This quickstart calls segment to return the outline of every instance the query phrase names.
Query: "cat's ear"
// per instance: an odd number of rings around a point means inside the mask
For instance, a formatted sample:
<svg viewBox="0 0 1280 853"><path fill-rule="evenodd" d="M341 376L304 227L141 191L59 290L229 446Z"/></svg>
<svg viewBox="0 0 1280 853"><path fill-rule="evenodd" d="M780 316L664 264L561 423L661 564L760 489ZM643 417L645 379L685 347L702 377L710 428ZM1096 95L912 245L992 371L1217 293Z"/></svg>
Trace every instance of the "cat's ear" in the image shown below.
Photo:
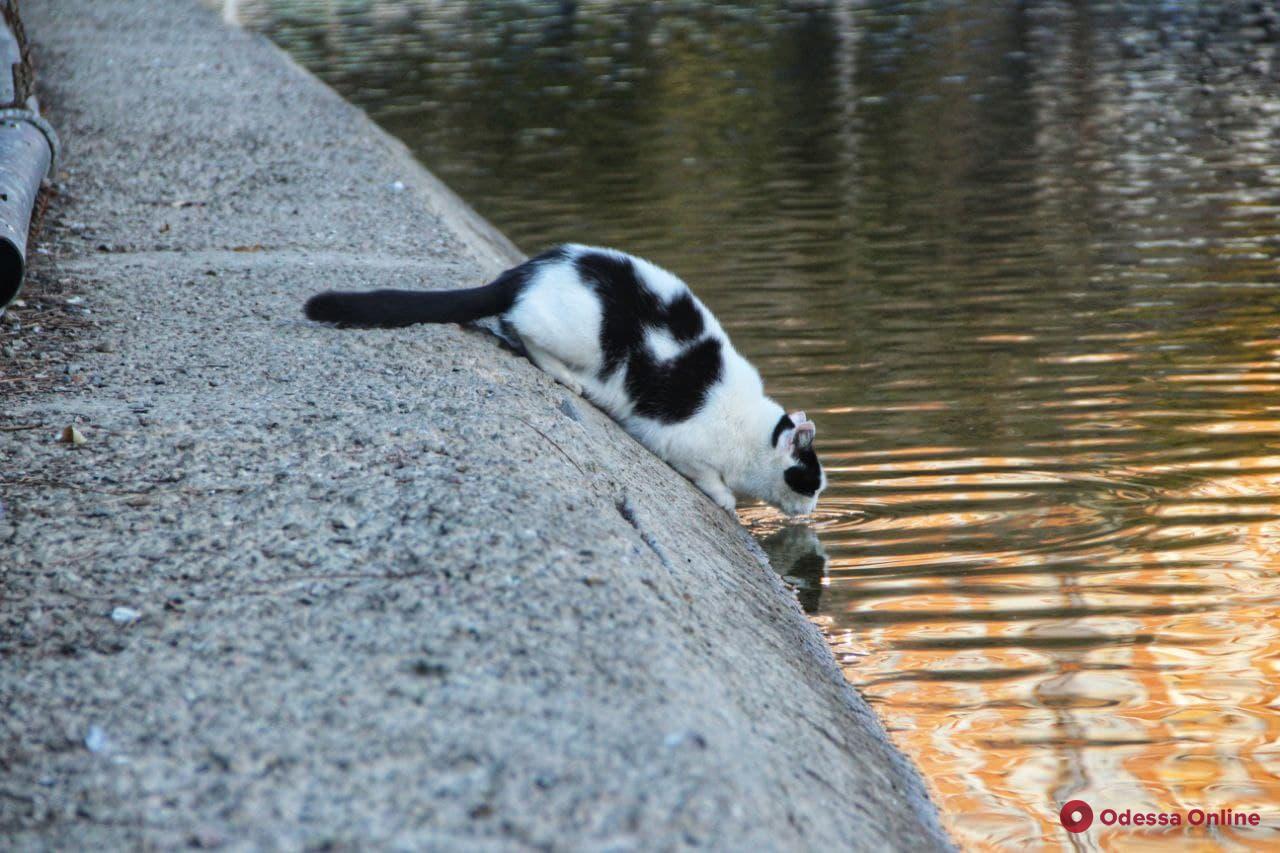
<svg viewBox="0 0 1280 853"><path fill-rule="evenodd" d="M816 435L816 425L808 421L802 421L795 429L793 435L793 440L796 450L801 451L809 450L812 446Z"/></svg>
<svg viewBox="0 0 1280 853"><path fill-rule="evenodd" d="M790 414L789 416L792 422L796 427L808 420L804 411L797 411Z"/></svg>

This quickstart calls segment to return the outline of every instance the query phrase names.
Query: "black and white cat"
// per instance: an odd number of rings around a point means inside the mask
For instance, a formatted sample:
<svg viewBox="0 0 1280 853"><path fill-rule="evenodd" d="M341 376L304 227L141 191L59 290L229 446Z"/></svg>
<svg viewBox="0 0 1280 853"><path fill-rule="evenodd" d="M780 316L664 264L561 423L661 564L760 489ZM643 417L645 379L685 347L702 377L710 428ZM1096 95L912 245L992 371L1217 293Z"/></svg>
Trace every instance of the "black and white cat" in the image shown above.
<svg viewBox="0 0 1280 853"><path fill-rule="evenodd" d="M563 244L507 271L485 287L452 291L416 291L324 292L311 298L305 308L309 319L348 326L395 327L419 323L461 323L498 315L507 334L520 340L534 363L564 385L599 405L645 446L693 482L716 503L732 512L737 494L761 499L794 516L812 512L826 481L812 444L817 430L801 411L789 415L765 394L759 372L735 351L719 323L679 278L649 262L612 249Z"/></svg>

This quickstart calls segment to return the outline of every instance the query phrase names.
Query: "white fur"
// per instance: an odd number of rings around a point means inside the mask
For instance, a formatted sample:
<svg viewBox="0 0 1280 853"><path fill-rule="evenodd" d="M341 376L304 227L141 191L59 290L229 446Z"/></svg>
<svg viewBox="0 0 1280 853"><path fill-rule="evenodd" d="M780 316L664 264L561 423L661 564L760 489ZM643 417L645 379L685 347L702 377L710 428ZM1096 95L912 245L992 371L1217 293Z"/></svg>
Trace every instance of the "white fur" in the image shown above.
<svg viewBox="0 0 1280 853"><path fill-rule="evenodd" d="M681 353L682 347L667 330L659 329L650 329L646 334L646 345L649 350L658 360L665 361L675 358Z"/></svg>
<svg viewBox="0 0 1280 853"><path fill-rule="evenodd" d="M813 427L796 419L797 429L788 431L775 449L770 443L772 431L785 410L765 395L761 379L755 368L737 353L713 315L694 297L704 322L705 334L720 340L723 370L719 381L710 387L704 405L689 419L672 425L634 414L634 403L625 387L625 370L617 370L604 382L598 377L604 359L600 349L601 306L592 288L581 280L571 260L545 263L528 284L505 318L520 336L534 362L567 387L598 404L639 441L695 483L718 504L732 512L737 494L761 499L792 515L812 512L818 498L799 495L786 485L782 474L790 464L796 434ZM679 278L645 260L630 258L644 285L666 302L689 290ZM668 360L681 353L681 345L666 332L649 330L645 342L657 360ZM628 257L615 250L568 246L571 259L587 250Z"/></svg>

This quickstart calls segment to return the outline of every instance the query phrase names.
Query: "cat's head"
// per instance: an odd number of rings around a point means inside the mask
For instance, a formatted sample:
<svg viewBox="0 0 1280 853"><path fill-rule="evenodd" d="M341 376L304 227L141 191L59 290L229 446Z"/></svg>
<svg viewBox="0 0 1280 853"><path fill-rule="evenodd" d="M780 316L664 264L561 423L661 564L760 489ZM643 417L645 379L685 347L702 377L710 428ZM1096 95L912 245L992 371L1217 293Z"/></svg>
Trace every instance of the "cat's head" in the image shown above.
<svg viewBox="0 0 1280 853"><path fill-rule="evenodd" d="M802 411L782 415L773 428L771 439L772 446L770 460L770 493L765 499L788 515L808 515L816 506L819 495L826 485L826 478L813 446L817 428Z"/></svg>

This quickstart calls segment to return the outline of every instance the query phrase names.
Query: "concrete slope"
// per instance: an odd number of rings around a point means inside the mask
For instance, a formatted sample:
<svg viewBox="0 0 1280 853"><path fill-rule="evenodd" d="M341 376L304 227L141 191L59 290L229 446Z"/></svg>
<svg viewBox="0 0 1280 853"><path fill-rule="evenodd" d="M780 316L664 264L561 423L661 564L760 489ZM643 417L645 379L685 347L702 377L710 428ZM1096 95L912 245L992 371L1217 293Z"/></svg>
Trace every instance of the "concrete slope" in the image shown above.
<svg viewBox="0 0 1280 853"><path fill-rule="evenodd" d="M302 299L320 287L472 286L517 257L513 249L362 115L260 38L234 30L191 0L28 0L23 6L51 116L66 141L62 188L45 231L54 253L36 262L79 289L103 330L60 393L3 401L6 420L44 428L0 433L0 572L0 833L12 849L212 845L293 849L347 844L412 849L663 849L700 845L723 849L931 849L948 845L918 778L841 675L826 646L740 528L598 412L480 333L454 327L342 332L300 320ZM88 443L73 450L52 439L75 421Z"/></svg>

